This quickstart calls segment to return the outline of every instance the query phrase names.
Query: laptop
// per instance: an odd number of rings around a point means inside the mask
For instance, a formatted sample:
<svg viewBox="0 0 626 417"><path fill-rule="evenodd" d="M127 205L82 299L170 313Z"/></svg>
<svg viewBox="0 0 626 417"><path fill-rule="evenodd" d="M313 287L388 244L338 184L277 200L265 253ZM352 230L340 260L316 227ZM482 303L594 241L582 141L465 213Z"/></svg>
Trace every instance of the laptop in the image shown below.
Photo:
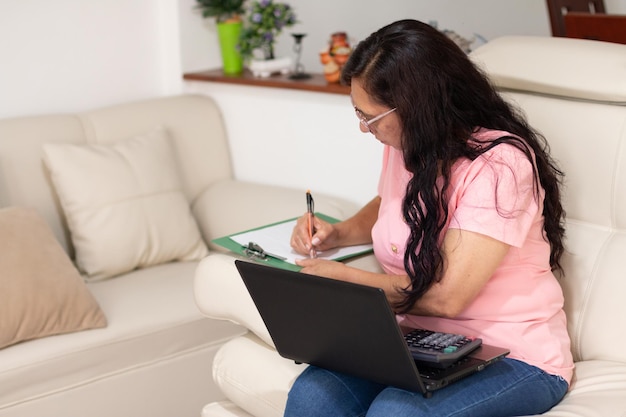
<svg viewBox="0 0 626 417"><path fill-rule="evenodd" d="M430 367L414 360L404 339L403 333L382 289L281 269L254 262L235 260L236 266L266 326L279 354L298 363L305 363L423 394L428 397L435 391L478 371L508 355L509 350L484 344L456 363L444 369Z"/></svg>

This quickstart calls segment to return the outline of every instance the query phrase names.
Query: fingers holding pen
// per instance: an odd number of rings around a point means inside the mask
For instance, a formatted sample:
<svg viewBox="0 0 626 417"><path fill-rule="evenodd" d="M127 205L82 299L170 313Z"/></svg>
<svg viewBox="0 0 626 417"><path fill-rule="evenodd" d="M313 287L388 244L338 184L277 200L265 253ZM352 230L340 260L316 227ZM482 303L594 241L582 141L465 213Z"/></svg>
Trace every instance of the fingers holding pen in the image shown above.
<svg viewBox="0 0 626 417"><path fill-rule="evenodd" d="M322 220L318 216L313 216L312 231L313 233L311 237L309 234L309 213L306 213L298 219L291 236L290 245L299 254L310 256L312 251L322 251L330 248L326 241L328 237L332 232L332 225Z"/></svg>
<svg viewBox="0 0 626 417"><path fill-rule="evenodd" d="M322 220L315 215L314 200L309 189L306 193L306 204L307 210L305 214L298 219L293 231L290 244L295 251L300 254L307 255L311 258L316 258L317 252L326 250L334 247L333 241L336 234L333 225L327 222Z"/></svg>
<svg viewBox="0 0 626 417"><path fill-rule="evenodd" d="M310 249L314 249L318 251L325 251L333 248L337 246L334 241L333 237L335 236L335 229L334 225L325 221L320 219L319 217L315 216L313 219L313 234L311 239L308 243L310 244Z"/></svg>
<svg viewBox="0 0 626 417"><path fill-rule="evenodd" d="M309 236L309 214L307 213L297 220L296 225L293 230L290 242L291 247L298 253L304 255L309 255L312 245L311 239Z"/></svg>

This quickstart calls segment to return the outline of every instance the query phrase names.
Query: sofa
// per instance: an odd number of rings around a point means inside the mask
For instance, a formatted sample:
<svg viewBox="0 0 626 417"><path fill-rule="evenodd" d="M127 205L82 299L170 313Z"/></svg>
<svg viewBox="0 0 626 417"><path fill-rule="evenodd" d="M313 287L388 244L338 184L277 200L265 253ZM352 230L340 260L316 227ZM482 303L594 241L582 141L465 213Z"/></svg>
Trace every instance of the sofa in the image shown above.
<svg viewBox="0 0 626 417"><path fill-rule="evenodd" d="M574 379L564 400L544 415L554 417L626 417L626 354L622 347L626 342L626 304L623 300L626 289L626 46L587 40L525 36L497 38L471 52L472 59L485 70L502 94L524 112L533 126L547 138L553 155L565 173L563 188L566 214L566 253L563 260L565 275L559 278L565 295L565 308L576 366ZM265 327L235 270L232 256L217 254L201 261L195 275L195 296L201 311L208 317L230 321L246 327L249 331L228 341L217 352L213 366L213 378L227 399L207 404L202 410L202 417L277 417L282 415L290 386L305 367L279 356ZM372 257L357 260L363 268L378 268Z"/></svg>
<svg viewBox="0 0 626 417"><path fill-rule="evenodd" d="M276 221L300 212L303 191L234 180L226 131L218 105L205 95L182 95L131 102L74 114L39 115L0 120L0 417L139 417L199 417L203 405L226 398L211 378L213 356L223 343L248 331L241 325L205 317L195 304L193 285L195 270L202 259L220 251L210 240L230 233ZM341 219L357 208L343 200L325 197L322 209ZM250 214L245 203L247 197L268 208Z"/></svg>

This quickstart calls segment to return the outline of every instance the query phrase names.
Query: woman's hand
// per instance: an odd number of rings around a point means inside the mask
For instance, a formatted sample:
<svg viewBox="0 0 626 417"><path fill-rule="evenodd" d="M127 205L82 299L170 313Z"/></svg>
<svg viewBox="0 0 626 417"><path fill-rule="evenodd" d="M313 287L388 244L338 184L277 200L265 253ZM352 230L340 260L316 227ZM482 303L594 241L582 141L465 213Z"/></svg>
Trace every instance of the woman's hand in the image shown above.
<svg viewBox="0 0 626 417"><path fill-rule="evenodd" d="M371 243L371 231L373 226L376 221L380 204L380 197L375 197L353 216L347 220L337 223L331 224L317 217L313 216L313 236L309 236L308 212L298 219L291 236L290 245L299 254L310 256L316 254L312 251L323 251L334 248L352 245Z"/></svg>
<svg viewBox="0 0 626 417"><path fill-rule="evenodd" d="M336 238L337 234L335 226L313 215L313 234L312 239L309 235L309 214L306 213L298 219L291 236L290 245L299 254L310 256L316 252L331 249L337 246Z"/></svg>
<svg viewBox="0 0 626 417"><path fill-rule="evenodd" d="M340 280L345 280L346 269L347 269L346 265L340 262L309 258L305 259L300 259L296 260L296 264L303 267L300 272Z"/></svg>
<svg viewBox="0 0 626 417"><path fill-rule="evenodd" d="M398 290L407 287L410 283L409 279L407 275L391 275L383 273L372 272L352 267L341 262L318 259L307 258L296 260L296 264L302 267L301 272L322 277L344 281L383 289L389 302L393 304L400 301L404 297Z"/></svg>

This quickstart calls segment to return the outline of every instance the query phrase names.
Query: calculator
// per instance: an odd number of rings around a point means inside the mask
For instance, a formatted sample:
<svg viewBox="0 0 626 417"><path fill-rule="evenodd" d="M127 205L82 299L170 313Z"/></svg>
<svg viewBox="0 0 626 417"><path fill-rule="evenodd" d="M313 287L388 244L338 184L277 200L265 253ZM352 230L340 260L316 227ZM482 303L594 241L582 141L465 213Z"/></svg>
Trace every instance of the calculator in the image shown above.
<svg viewBox="0 0 626 417"><path fill-rule="evenodd" d="M460 360L479 347L482 343L482 339L469 337L459 334L438 332L422 329L414 329L404 336L410 352L416 361L423 362L428 366L445 368Z"/></svg>

